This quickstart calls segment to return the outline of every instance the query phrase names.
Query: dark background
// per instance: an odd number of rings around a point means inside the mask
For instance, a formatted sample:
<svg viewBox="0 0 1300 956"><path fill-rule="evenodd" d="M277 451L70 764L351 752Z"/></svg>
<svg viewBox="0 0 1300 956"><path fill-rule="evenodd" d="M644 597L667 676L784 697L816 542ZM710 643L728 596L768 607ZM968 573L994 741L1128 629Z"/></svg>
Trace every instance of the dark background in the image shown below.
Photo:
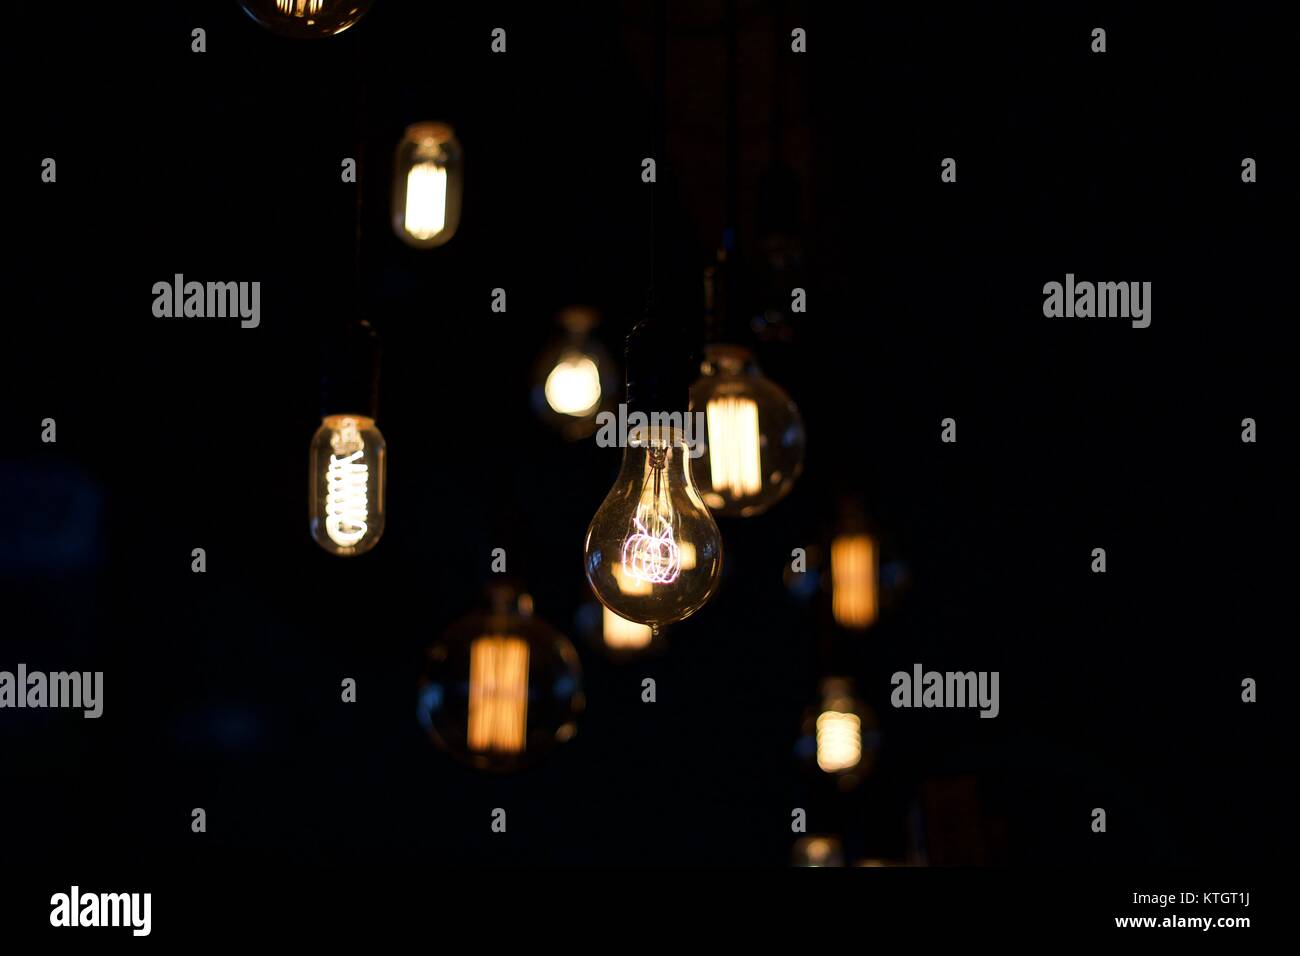
<svg viewBox="0 0 1300 956"><path fill-rule="evenodd" d="M380 1L355 29L309 44L268 35L231 3L124 5L88 14L39 3L6 15L8 420L3 472L5 609L0 668L104 670L105 716L9 709L0 714L0 804L7 850L88 861L261 854L290 860L781 865L789 861L791 807L809 808L810 830L843 833L852 859L924 852L931 863L1255 864L1282 859L1292 838L1295 521L1295 16L1234 5L1142 19L1117 9L959 14L740 0L740 251L749 253L751 308L770 310L759 358L800 404L809 434L806 472L791 496L762 518L725 522L726 579L708 607L670 631L667 655L620 667L583 639L582 535L619 465L617 452L553 437L529 409L532 366L562 305L587 301L603 311L600 335L615 352L641 309L650 266L649 195L638 174L654 140L654 7L651 2L503 7ZM577 737L540 768L510 778L476 775L431 746L413 716L421 649L479 602L494 546L582 655L589 704ZM355 187L338 181L342 157L362 157L361 298L386 345L380 419L391 457L387 532L374 552L353 562L329 558L307 536L307 444L318 422L318 341L353 308ZM701 331L698 279L725 227L723 2L669 4L657 281L691 348ZM835 633L821 592L802 600L782 583L791 549L825 544L841 495L861 499L911 586L867 636ZM410 121L450 121L467 155L462 227L449 245L426 253L402 246L387 224L392 149ZM876 774L852 795L826 793L792 756L801 717L828 667L849 671L881 717L884 741ZM918 662L938 670L1000 670L1001 716L889 708L889 674ZM153 318L151 286L179 272L198 280L262 281L262 326ZM1153 324L1043 318L1042 285L1065 277L1153 282ZM800 191L799 267L788 277L762 269L758 193L775 134ZM808 313L787 315L791 285L808 288ZM508 809L508 835L489 833L491 808ZM788 52L793 26L809 30L809 53ZM1109 573L1089 573L1091 548L1107 548ZM1092 27L1108 29L1108 53L1089 53ZM42 157L58 159L57 185L39 182ZM494 26L508 29L508 54L489 53ZM358 704L339 703L342 678L358 680ZM658 680L658 704L640 703L642 677ZM190 833L191 808L207 809L208 834ZM58 445L39 442L44 417L58 420ZM1245 676L1259 680L1259 704L1239 700ZM1258 160L1258 184L1240 182L1242 157ZM939 182L944 156L958 159L958 183ZM958 420L958 444L938 441L945 416ZM1239 441L1245 416L1260 423L1257 445ZM190 53L192 27L206 28L208 53ZM508 313L490 312L492 288L508 290ZM193 547L207 549L208 573L190 573ZM1089 831L1096 806L1108 811L1106 835Z"/></svg>

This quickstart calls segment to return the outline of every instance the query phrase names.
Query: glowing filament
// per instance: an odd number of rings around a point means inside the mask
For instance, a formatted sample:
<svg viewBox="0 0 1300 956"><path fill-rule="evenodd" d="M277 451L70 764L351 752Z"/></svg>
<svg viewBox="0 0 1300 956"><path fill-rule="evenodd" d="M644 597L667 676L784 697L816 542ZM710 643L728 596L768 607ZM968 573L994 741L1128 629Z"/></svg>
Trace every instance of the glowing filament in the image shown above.
<svg viewBox="0 0 1300 956"><path fill-rule="evenodd" d="M344 418L330 440L333 448L326 477L327 486L325 527L329 538L341 547L347 548L355 546L365 535L368 529L368 466L363 462L364 447L354 419Z"/></svg>
<svg viewBox="0 0 1300 956"><path fill-rule="evenodd" d="M427 240L442 232L446 225L447 170L433 161L415 164L408 173L407 182L405 217L404 221L406 230L417 239Z"/></svg>
<svg viewBox="0 0 1300 956"><path fill-rule="evenodd" d="M547 402L555 412L576 417L584 417L596 408L601 399L601 387L599 371L595 363L589 356L581 354L572 354L562 357L548 375L544 390Z"/></svg>
<svg viewBox="0 0 1300 956"><path fill-rule="evenodd" d="M741 498L758 494L762 489L759 422L757 405L752 399L741 397L719 397L708 401L706 410L709 446L711 484L714 490L728 492L733 498Z"/></svg>
<svg viewBox="0 0 1300 956"><path fill-rule="evenodd" d="M475 640L471 646L470 677L467 743L470 750L476 752L519 753L525 749L526 735L529 650L527 642L519 637L484 636Z"/></svg>
<svg viewBox="0 0 1300 956"><path fill-rule="evenodd" d="M816 721L817 764L825 772L836 772L846 770L857 765L861 757L860 719L856 714L827 711L820 714Z"/></svg>
<svg viewBox="0 0 1300 956"><path fill-rule="evenodd" d="M652 630L649 626L628 620L604 607L603 612L603 635L606 646L613 649L632 650L643 648L650 644L653 636Z"/></svg>
<svg viewBox="0 0 1300 956"><path fill-rule="evenodd" d="M669 584L676 580L681 570L680 551L675 541L672 525L666 516L655 514L650 517L651 524L648 528L639 515L634 518L635 531L625 539L622 551L622 564L628 576L635 580L656 584Z"/></svg>
<svg viewBox="0 0 1300 956"><path fill-rule="evenodd" d="M837 623L844 627L862 630L868 628L877 618L877 560L875 540L864 534L838 536L833 542L831 551L832 575L832 612Z"/></svg>
<svg viewBox="0 0 1300 956"><path fill-rule="evenodd" d="M277 10L282 14L299 17L313 16L319 13L324 4L324 0L276 0Z"/></svg>

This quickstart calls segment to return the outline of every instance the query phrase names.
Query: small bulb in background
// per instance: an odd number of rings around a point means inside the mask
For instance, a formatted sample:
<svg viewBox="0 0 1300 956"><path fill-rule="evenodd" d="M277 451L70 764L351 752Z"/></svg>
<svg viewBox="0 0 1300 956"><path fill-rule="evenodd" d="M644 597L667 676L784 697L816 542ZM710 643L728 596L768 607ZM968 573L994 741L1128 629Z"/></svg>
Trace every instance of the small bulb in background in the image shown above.
<svg viewBox="0 0 1300 956"><path fill-rule="evenodd" d="M822 681L816 702L805 715L802 734L796 751L819 774L833 778L840 789L850 789L872 771L880 743L880 736L874 711L854 695L851 680L840 677L831 677Z"/></svg>
<svg viewBox="0 0 1300 956"><path fill-rule="evenodd" d="M325 416L312 441L310 455L310 528L314 540L329 553L345 557L365 553L375 546L384 531L384 499L386 479L386 444L373 419L363 415L337 414Z"/></svg>
<svg viewBox="0 0 1300 956"><path fill-rule="evenodd" d="M530 765L576 734L578 716L585 706L581 667L576 651L567 639L533 615L532 598L501 584L492 589L492 610L469 615L452 625L428 650L418 696L418 718L436 745L476 768L493 771L511 771Z"/></svg>
<svg viewBox="0 0 1300 956"><path fill-rule="evenodd" d="M535 367L531 399L534 410L541 420L571 441L586 438L595 432L597 413L611 407L618 384L613 361L604 347L590 334L599 322L598 312L587 306L572 306L562 310L556 318L563 331L540 355Z"/></svg>
<svg viewBox="0 0 1300 956"><path fill-rule="evenodd" d="M874 624L878 616L879 555L875 538L868 533L845 533L833 538L831 550L831 572L832 614L837 624L848 629L865 630Z"/></svg>
<svg viewBox="0 0 1300 956"><path fill-rule="evenodd" d="M239 0L240 7L257 23L272 32L284 36L302 39L315 39L339 34L355 24L369 9L374 0Z"/></svg>
<svg viewBox="0 0 1300 956"><path fill-rule="evenodd" d="M844 856L841 842L837 837L821 835L811 835L797 840L792 849L792 865L806 867L844 867Z"/></svg>
<svg viewBox="0 0 1300 956"><path fill-rule="evenodd" d="M785 391L763 375L749 350L733 345L713 344L706 346L700 376L691 388L691 408L705 413L706 436L704 454L693 463L702 498L710 509L725 516L751 516L761 513L789 493L802 471L806 441L801 415Z"/></svg>
<svg viewBox="0 0 1300 956"><path fill-rule="evenodd" d="M448 242L455 233L460 220L463 167L463 151L451 127L444 123L422 122L408 126L396 150L392 211L394 229L399 238L415 248L432 248Z"/></svg>

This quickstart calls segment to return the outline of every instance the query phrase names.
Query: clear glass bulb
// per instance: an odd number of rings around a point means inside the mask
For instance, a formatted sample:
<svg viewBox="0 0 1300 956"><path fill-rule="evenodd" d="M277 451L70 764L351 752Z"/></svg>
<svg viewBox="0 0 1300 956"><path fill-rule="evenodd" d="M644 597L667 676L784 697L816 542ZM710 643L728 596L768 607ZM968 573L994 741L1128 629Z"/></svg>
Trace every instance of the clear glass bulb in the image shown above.
<svg viewBox="0 0 1300 956"><path fill-rule="evenodd" d="M600 603L625 619L650 626L652 630L687 617L702 607L716 590L721 573L722 543L719 530L695 485L687 446L681 429L651 424L633 428L629 433L620 473L589 526L584 551L586 577Z"/></svg>
<svg viewBox="0 0 1300 956"><path fill-rule="evenodd" d="M325 417L312 440L310 455L310 525L313 538L325 550L338 556L352 556L371 550L384 531L384 505L386 474L386 444L373 419L365 416L340 414Z"/></svg>
<svg viewBox="0 0 1300 956"><path fill-rule="evenodd" d="M577 719L585 705L581 668L575 649L565 637L532 615L532 598L503 586L494 589L492 612L471 614L451 626L428 650L418 696L418 718L436 744L477 769L508 772L530 764L576 734Z"/></svg>
<svg viewBox="0 0 1300 956"><path fill-rule="evenodd" d="M396 150L392 213L394 229L399 238L415 248L432 248L446 243L455 233L460 219L463 161L463 153L451 127L443 123L421 122L408 127Z"/></svg>
<svg viewBox="0 0 1300 956"><path fill-rule="evenodd" d="M700 376L691 389L691 410L705 412L705 453L694 462L694 471L703 501L713 510L726 516L749 516L761 513L789 492L802 471L806 437L800 413L785 391L763 375L749 351L735 345L706 345Z"/></svg>
<svg viewBox="0 0 1300 956"><path fill-rule="evenodd" d="M374 0L239 0L240 5L249 16L262 26L274 33L295 38L319 38L338 34L355 24L369 9Z"/></svg>

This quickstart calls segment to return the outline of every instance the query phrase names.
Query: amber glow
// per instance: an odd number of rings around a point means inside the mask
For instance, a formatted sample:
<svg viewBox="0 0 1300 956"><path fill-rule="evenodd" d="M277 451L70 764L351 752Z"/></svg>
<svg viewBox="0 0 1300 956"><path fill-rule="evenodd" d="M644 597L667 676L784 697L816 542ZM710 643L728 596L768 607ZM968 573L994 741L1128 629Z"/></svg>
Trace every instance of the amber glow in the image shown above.
<svg viewBox="0 0 1300 956"><path fill-rule="evenodd" d="M467 742L470 751L518 754L525 749L527 715L529 650L527 642L521 638L500 636L483 636L473 642L470 653L470 685Z"/></svg>
<svg viewBox="0 0 1300 956"><path fill-rule="evenodd" d="M607 608L603 608L603 637L607 647L618 650L635 650L644 648L650 644L653 636L652 630L649 626L625 619Z"/></svg>
<svg viewBox="0 0 1300 956"><path fill-rule="evenodd" d="M844 627L862 630L871 626L877 618L877 555L875 540L867 534L854 534L837 537L832 544L831 562L832 566L832 612L837 623Z"/></svg>
<svg viewBox="0 0 1300 956"><path fill-rule="evenodd" d="M715 491L724 491L734 498L743 498L757 494L762 488L758 406L753 399L745 397L717 397L708 401L706 408L711 486Z"/></svg>
<svg viewBox="0 0 1300 956"><path fill-rule="evenodd" d="M276 0L277 8L282 14L300 17L313 16L319 13L323 6L324 0Z"/></svg>
<svg viewBox="0 0 1300 956"><path fill-rule="evenodd" d="M447 170L434 162L422 162L412 167L408 174L406 196L405 227L411 235L421 240L428 240L442 232L446 223L447 187Z"/></svg>

